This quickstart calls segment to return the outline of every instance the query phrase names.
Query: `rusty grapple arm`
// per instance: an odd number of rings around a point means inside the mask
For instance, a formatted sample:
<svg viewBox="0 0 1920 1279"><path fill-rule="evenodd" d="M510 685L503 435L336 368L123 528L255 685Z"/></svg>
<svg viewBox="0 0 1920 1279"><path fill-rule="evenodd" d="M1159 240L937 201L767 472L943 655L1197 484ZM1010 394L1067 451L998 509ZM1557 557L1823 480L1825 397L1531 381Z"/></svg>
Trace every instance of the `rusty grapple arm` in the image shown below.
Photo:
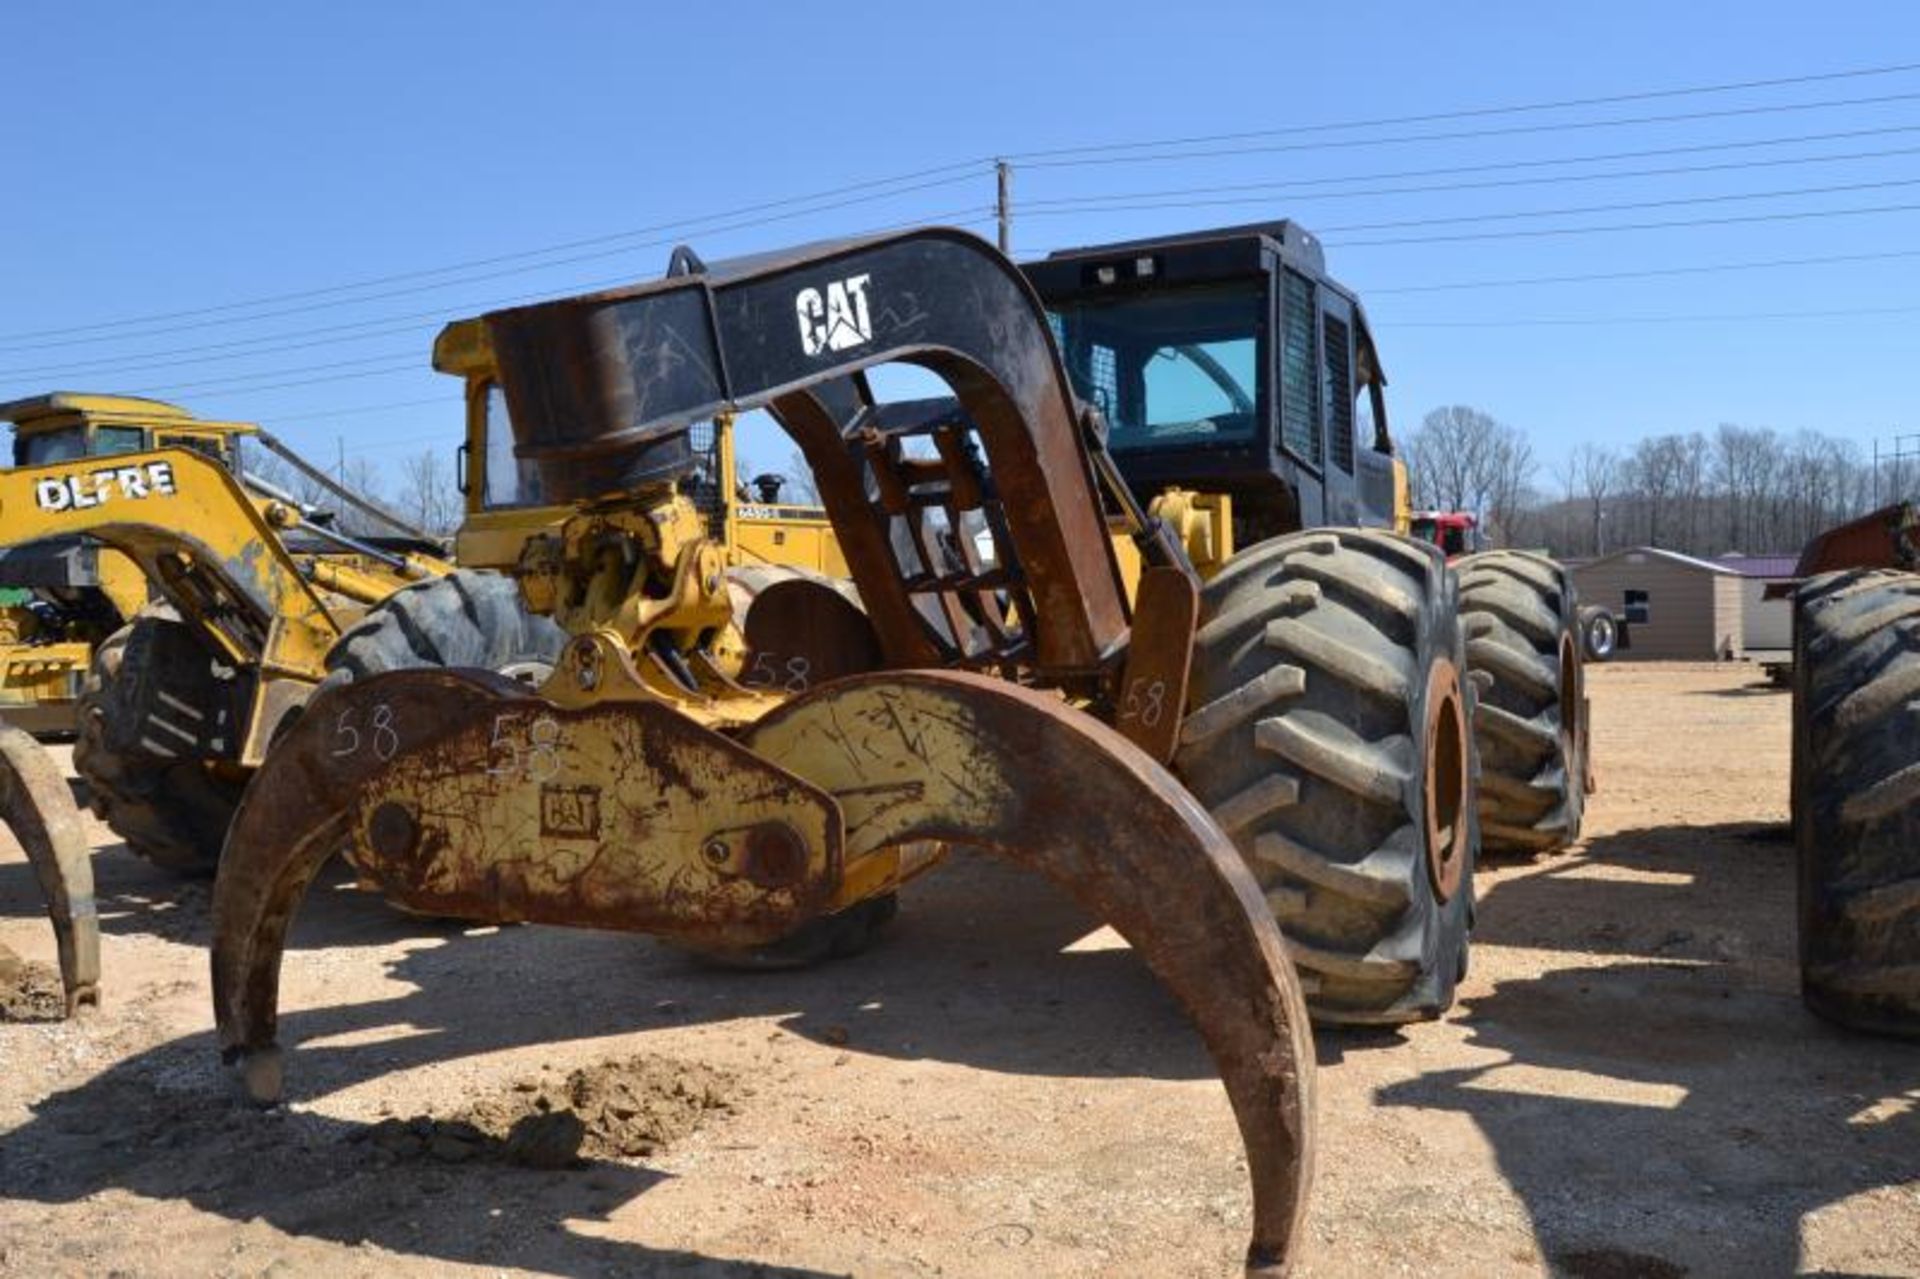
<svg viewBox="0 0 1920 1279"><path fill-rule="evenodd" d="M66 779L45 748L14 725L0 723L0 817L27 855L41 887L55 934L67 1014L98 1005L100 976L99 933L89 843Z"/></svg>
<svg viewBox="0 0 1920 1279"><path fill-rule="evenodd" d="M1255 1209L1248 1272L1274 1276L1286 1271L1310 1184L1313 1051L1299 985L1266 905L1230 842L1170 774L1117 733L1052 696L991 678L952 672L898 672L850 678L800 696L729 738L656 701L628 700L566 709L484 672L434 670L392 673L323 693L270 757L248 791L228 840L214 902L213 978L220 1043L262 1101L278 1097L281 1069L275 1044L279 966L290 920L320 864L344 850L363 877L412 909L485 921L528 920L636 930L671 937L753 944L875 892L891 848L913 840L939 840L985 847L1048 877L1126 938L1189 1012L1220 1071L1245 1142Z"/></svg>

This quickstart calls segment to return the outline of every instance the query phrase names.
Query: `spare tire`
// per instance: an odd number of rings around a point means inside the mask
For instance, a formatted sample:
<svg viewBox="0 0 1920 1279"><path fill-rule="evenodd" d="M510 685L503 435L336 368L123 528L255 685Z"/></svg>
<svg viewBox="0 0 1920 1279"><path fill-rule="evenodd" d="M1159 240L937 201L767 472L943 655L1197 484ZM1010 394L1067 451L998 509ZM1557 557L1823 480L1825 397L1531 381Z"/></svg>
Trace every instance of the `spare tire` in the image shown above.
<svg viewBox="0 0 1920 1279"><path fill-rule="evenodd" d="M1474 732L1481 767L1479 813L1485 851L1529 855L1564 847L1578 838L1583 818L1586 776L1582 642L1574 586L1566 569L1544 555L1500 549L1457 560L1468 666L1477 686Z"/></svg>
<svg viewBox="0 0 1920 1279"><path fill-rule="evenodd" d="M1889 570L1852 570L1811 578L1796 594L1792 806L1799 883L1799 941L1803 1000L1814 1013L1857 1030L1920 1037L1920 742L1915 742L1913 704L1920 695L1920 574Z"/></svg>
<svg viewBox="0 0 1920 1279"><path fill-rule="evenodd" d="M1390 1024L1439 1016L1464 972L1474 909L1473 873L1479 847L1470 714L1455 576L1438 549L1388 532L1344 529L1302 532L1260 543L1234 556L1203 590L1186 717L1172 767L1235 843L1262 887L1297 966L1316 1022Z"/></svg>

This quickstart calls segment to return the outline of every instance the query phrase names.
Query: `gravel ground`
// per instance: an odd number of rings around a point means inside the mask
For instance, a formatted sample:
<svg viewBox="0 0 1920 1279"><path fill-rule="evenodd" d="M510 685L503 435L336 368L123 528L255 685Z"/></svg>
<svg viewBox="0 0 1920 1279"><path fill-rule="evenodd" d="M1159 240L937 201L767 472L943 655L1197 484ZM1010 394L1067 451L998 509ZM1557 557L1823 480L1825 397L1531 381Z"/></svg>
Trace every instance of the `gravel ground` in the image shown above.
<svg viewBox="0 0 1920 1279"><path fill-rule="evenodd" d="M207 889L151 872L99 829L106 1007L76 1024L41 1021L32 980L53 953L31 873L10 843L0 850L0 943L29 961L0 1037L0 1272L28 1275L487 1274L1213 1276L1234 1273L1247 1232L1248 1203L1233 1121L1198 1040L1130 952L1041 883L971 858L915 887L888 942L864 957L803 974L709 972L640 938L533 928L461 931L404 917L339 882L314 894L297 924L282 983L291 1104L267 1113L241 1106L215 1060L206 975ZM1761 688L1754 668L1642 664L1591 672L1600 778L1584 843L1566 854L1484 868L1473 970L1450 1017L1400 1033L1320 1036L1319 1168L1302 1269L1311 1276L1920 1274L1920 1050L1842 1034L1805 1014L1795 997L1786 696Z"/></svg>

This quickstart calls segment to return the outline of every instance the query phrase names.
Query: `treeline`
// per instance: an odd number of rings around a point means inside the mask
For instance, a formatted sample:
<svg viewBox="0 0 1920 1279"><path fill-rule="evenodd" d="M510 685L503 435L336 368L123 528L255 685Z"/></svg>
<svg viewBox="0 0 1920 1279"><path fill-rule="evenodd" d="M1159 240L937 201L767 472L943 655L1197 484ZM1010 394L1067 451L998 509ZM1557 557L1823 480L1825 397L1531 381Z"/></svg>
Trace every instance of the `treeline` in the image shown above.
<svg viewBox="0 0 1920 1279"><path fill-rule="evenodd" d="M327 468L333 479L349 491L393 512L415 527L443 538L456 532L464 511L464 500L457 488L452 465L442 451L428 449L401 461L397 487L389 490L379 469L364 454L344 457L341 467ZM393 535L393 527L337 500L327 489L252 441L243 441L242 469L263 479L310 508L333 513L335 528L354 536Z"/></svg>
<svg viewBox="0 0 1920 1279"><path fill-rule="evenodd" d="M1723 423L1712 432L1655 435L1616 444L1585 443L1556 465L1541 467L1524 432L1470 406L1451 406L1430 412L1406 444L1416 506L1479 512L1494 544L1544 547L1560 557L1590 556L1633 545L1653 545L1706 558L1726 554L1796 553L1812 535L1920 489L1920 457L1881 456L1877 461L1856 443L1812 431L1790 433Z"/></svg>

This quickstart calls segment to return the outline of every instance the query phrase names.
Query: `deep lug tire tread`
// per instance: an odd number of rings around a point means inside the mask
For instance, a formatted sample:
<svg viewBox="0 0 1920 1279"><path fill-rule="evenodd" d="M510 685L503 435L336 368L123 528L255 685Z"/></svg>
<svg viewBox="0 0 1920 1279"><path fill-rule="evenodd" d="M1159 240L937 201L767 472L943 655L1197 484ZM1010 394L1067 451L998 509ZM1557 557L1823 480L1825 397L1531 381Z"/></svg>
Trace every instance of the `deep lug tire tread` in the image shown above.
<svg viewBox="0 0 1920 1279"><path fill-rule="evenodd" d="M1473 916L1472 863L1478 848L1468 757L1469 797L1460 819L1469 823L1466 875L1459 890L1443 904L1431 885L1424 846L1425 702L1429 670L1446 659L1462 674L1462 713L1472 713L1454 575L1436 549L1385 532L1344 529L1308 531L1263 542L1238 554L1203 590L1189 702L1173 769L1235 842L1257 878L1298 966L1315 1020L1325 1023L1390 1024L1436 1017L1449 1006L1465 960Z"/></svg>
<svg viewBox="0 0 1920 1279"><path fill-rule="evenodd" d="M87 784L92 811L120 837L130 851L161 868L187 877L213 874L244 784L215 774L200 760L169 761L146 753L116 751L107 743L120 736L110 726L132 712L125 695L141 679L141 671L127 664L128 647L138 628L175 624L176 614L165 604L150 605L96 648L77 703L77 730L72 758L75 771Z"/></svg>
<svg viewBox="0 0 1920 1279"><path fill-rule="evenodd" d="M1482 770L1479 809L1485 851L1529 856L1566 846L1578 838L1584 816L1586 732L1577 719L1584 709L1584 690L1580 687L1584 638L1575 590L1566 569L1548 558L1524 551L1494 550L1457 560L1468 666L1480 691L1473 727ZM1574 687L1565 702L1573 708L1575 722L1564 723L1562 646L1572 652Z"/></svg>
<svg viewBox="0 0 1920 1279"><path fill-rule="evenodd" d="M1796 596L1794 683L1793 820L1798 861L1802 996L1813 1011L1840 1024L1871 1032L1920 1038L1920 748L1920 574L1878 569L1846 571L1811 579Z"/></svg>

